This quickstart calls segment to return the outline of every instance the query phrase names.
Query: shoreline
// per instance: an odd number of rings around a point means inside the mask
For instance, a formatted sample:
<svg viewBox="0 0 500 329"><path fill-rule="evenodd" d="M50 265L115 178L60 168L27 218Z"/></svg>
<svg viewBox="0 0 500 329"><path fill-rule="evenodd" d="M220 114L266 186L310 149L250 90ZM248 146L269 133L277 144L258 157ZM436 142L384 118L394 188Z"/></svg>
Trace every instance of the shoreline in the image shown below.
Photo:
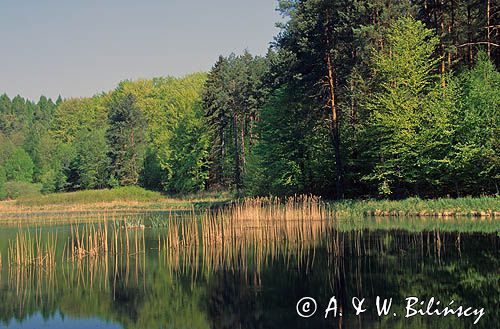
<svg viewBox="0 0 500 329"><path fill-rule="evenodd" d="M16 200L0 201L0 221L54 216L69 217L119 213L131 213L136 214L145 213L202 210L217 207L223 207L231 204L244 202L265 204L273 198L256 198L240 199L232 198L229 192L208 193L200 195L191 195L183 197L168 197L157 192L145 191L145 195L133 193L127 195L117 193L113 190L102 190L100 191L90 191L61 193ZM433 199L410 198L401 200L373 200L375 199L333 201L317 199L336 216L388 217L411 218L489 218L496 219L500 218L500 197L466 197L454 199L449 198ZM302 202L298 197L297 205L301 206ZM276 199L273 199L272 204L276 204Z"/></svg>

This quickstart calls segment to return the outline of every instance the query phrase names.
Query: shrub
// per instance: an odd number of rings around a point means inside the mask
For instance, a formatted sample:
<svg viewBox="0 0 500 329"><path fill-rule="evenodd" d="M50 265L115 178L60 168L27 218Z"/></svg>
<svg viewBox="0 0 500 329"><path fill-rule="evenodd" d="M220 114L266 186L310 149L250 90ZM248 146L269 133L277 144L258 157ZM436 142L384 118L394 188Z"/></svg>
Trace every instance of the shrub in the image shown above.
<svg viewBox="0 0 500 329"><path fill-rule="evenodd" d="M3 199L5 196L5 191L6 175L5 170L1 165L0 167L0 199Z"/></svg>
<svg viewBox="0 0 500 329"><path fill-rule="evenodd" d="M5 198L10 199L16 199L20 197L33 197L38 196L42 193L40 191L42 186L39 184L35 184L24 182L19 182L11 181L6 183L5 182L4 194Z"/></svg>

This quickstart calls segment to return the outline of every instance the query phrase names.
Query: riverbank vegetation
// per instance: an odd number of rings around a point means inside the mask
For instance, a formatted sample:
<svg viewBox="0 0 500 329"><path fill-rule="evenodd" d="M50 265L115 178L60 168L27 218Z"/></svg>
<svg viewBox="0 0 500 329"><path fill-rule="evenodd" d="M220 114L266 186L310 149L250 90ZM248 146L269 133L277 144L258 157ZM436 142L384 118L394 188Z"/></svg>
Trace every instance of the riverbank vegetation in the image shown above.
<svg viewBox="0 0 500 329"><path fill-rule="evenodd" d="M36 102L17 97L0 96L0 199L22 199L14 205L38 206L58 204L129 201L116 187L141 187L158 192L127 191L133 201L163 203L163 193L183 195L215 190L232 191L238 196L313 194L332 199L415 198L402 202L356 203L368 211L432 211L436 207L444 211L456 210L483 211L498 209L497 198L481 198L472 204L469 198L452 201L413 201L425 198L498 195L500 175L499 139L500 97L500 56L498 27L493 22L498 19L499 8L490 1L481 1L472 8L463 1L444 2L434 8L415 1L352 1L340 3L321 0L279 1L279 10L286 19L266 57L249 54L220 56L209 73L197 73L178 78L170 77L120 82L114 90L86 98L52 100L43 96ZM60 193L97 189L103 192ZM57 194L39 197L37 193Z"/></svg>
<svg viewBox="0 0 500 329"><path fill-rule="evenodd" d="M45 195L23 196L16 200L0 201L0 221L4 223L16 222L21 218L25 220L37 220L43 218L59 221L72 220L83 217L98 221L112 220L116 214L127 212L134 214L147 212L168 213L182 211L190 211L194 209L205 209L226 204L232 200L232 195L226 192L202 192L195 194L171 197L161 193L144 189L140 187L131 186L127 187L118 187L113 189L91 190L55 193Z"/></svg>
<svg viewBox="0 0 500 329"><path fill-rule="evenodd" d="M286 211L291 207L305 213L312 206L320 208L321 216L333 218L341 216L348 218L353 216L358 218L369 217L401 217L442 218L468 217L475 218L500 218L500 201L499 197L451 198L423 199L416 197L400 200L378 199L328 201L318 197L304 195L285 198L273 197L251 197L236 199L230 194L217 192L193 194L175 198L136 187L123 187L110 190L94 190L59 193L29 197L23 197L17 200L0 202L0 221L4 223L16 222L20 218L31 222L44 218L61 222L72 221L76 218L84 218L100 221L113 220L122 213L139 214L157 214L157 226L162 225L175 214L181 215L185 211L199 214L212 209L239 207L242 212L258 214L262 211Z"/></svg>
<svg viewBox="0 0 500 329"><path fill-rule="evenodd" d="M403 300L409 294L417 296L432 295L441 300L457 299L454 289L460 288L469 293L460 304L469 305L477 300L483 305L495 305L490 296L498 295L498 266L495 234L474 234L477 230L468 230L467 225L456 225L450 230L440 228L447 223L416 222L424 230L406 231L385 221L369 227L361 226L355 229L349 223L339 228L331 222L321 225L314 220L288 226L276 222L250 230L238 226L245 223L227 221L233 229L226 228L223 241L218 235L215 239L198 238L200 243L183 243L182 230L190 236L195 228L185 221L174 222L168 230L127 230L118 228L110 223L106 234L103 226L81 226L77 237L76 228L59 231L56 243L49 244L56 247L56 267L17 264L17 252L9 258L5 244L8 240L15 241L19 235L15 230L10 237L3 234L0 244L0 251L4 251L2 278L3 301L0 305L1 322L7 324L12 323L12 319L27 319L40 311L76 318L100 318L134 328L154 328L173 324L188 325L192 328L210 328L213 321L223 320L233 328L253 319L254 315L235 319L233 315L223 317L238 305L244 314L250 314L254 309L271 310L262 321L268 327L278 323L279 328L288 325L282 313L275 315L279 309L293 309L302 292L290 295L292 282L306 282L308 289L325 290L325 276L336 290L341 284L346 291L343 305L350 304L350 296L369 296L372 289L389 290L396 300ZM231 297L216 314L207 311L208 307L222 291L231 291ZM95 245L95 232L108 237L106 252L102 248L92 254L90 246ZM128 312L109 306L115 304L126 295ZM413 325L401 316L401 326L421 328L421 321ZM44 228L41 243L49 243L51 231ZM461 318L453 328L468 328ZM271 305L275 294L286 297ZM379 225L391 227L390 231L379 231ZM247 302L251 296L257 298L256 302ZM165 310L158 311L158 305L163 305ZM360 221L360 225L367 225L368 221ZM324 298L331 298L328 290ZM271 284L274 289L263 289ZM407 228L410 222L405 220L404 224ZM204 230L209 235L215 231Z"/></svg>
<svg viewBox="0 0 500 329"><path fill-rule="evenodd" d="M257 246L261 251L278 250L284 241L287 248L298 246L298 252L305 247L313 248L318 239L325 234L330 237L331 253L342 252L338 245L338 233L345 232L361 237L364 230L404 230L410 232L433 233L439 240L441 232L472 232L497 233L500 222L492 219L495 214L489 214L490 219L475 220L468 218L450 218L461 213L450 214L445 220L413 220L409 218L371 218L365 221L355 213L371 205L358 203L342 208L339 204L325 203L320 198L311 196L300 196L283 199L275 198L253 198L231 203L225 207L217 209L199 209L177 216L151 213L145 216L125 214L116 214L111 220L93 222L77 220L67 224L66 230L62 230L63 238L58 237L58 226L48 227L48 234L42 234L44 228L33 225L10 230L16 236L0 244L0 249L8 241L7 264L8 268L50 268L55 266L56 259L62 262L79 262L85 259L97 260L123 256L128 257L147 253L148 249L177 258L182 254L193 256L200 252L206 257L217 255L217 263L225 261L220 252L229 252L228 259L236 261L231 255L232 251L243 250L249 246ZM420 211L420 200L407 200L404 204L391 203L392 210L405 205L406 210ZM438 211L450 205L444 202L434 201L433 211ZM488 200L482 200L482 207L489 207ZM453 201L457 210L462 210L460 203ZM148 248L146 246L145 235L149 235ZM193 261L198 263L198 258L194 256ZM476 204L478 200L470 200ZM63 245L62 249L56 246Z"/></svg>

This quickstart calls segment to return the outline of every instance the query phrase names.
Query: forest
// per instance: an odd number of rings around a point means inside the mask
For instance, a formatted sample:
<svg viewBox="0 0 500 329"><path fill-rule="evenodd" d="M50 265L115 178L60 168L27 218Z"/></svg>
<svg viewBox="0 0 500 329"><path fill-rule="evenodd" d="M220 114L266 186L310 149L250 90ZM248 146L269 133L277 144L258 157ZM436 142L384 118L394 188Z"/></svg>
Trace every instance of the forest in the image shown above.
<svg viewBox="0 0 500 329"><path fill-rule="evenodd" d="M314 194L333 199L355 198L454 197L499 194L500 174L500 3L492 0L280 0L277 9L284 19L265 56L255 56L248 52L221 55L209 71L184 76L121 81L115 89L86 98L52 99L42 96L36 101L0 95L0 199L14 199L22 195L133 186L180 195L210 190L233 191L236 196Z"/></svg>

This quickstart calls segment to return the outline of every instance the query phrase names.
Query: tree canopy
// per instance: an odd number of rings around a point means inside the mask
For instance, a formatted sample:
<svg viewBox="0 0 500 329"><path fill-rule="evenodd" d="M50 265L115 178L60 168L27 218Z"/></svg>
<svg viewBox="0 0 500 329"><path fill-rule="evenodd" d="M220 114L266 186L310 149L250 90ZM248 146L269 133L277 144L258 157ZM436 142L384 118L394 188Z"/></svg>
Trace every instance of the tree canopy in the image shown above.
<svg viewBox="0 0 500 329"><path fill-rule="evenodd" d="M135 185L171 193L195 193L209 189L234 191L238 195L287 195L309 193L335 198L480 195L499 193L500 167L499 153L500 57L498 26L498 4L485 0L472 6L467 1L380 1L281 0L277 7L284 19L279 25L280 31L264 57L248 53L221 55L207 73L195 73L180 78L170 77L121 81L114 90L89 97L52 100L43 96L36 102L17 96L0 95L0 194L5 181L31 184L45 193Z"/></svg>

